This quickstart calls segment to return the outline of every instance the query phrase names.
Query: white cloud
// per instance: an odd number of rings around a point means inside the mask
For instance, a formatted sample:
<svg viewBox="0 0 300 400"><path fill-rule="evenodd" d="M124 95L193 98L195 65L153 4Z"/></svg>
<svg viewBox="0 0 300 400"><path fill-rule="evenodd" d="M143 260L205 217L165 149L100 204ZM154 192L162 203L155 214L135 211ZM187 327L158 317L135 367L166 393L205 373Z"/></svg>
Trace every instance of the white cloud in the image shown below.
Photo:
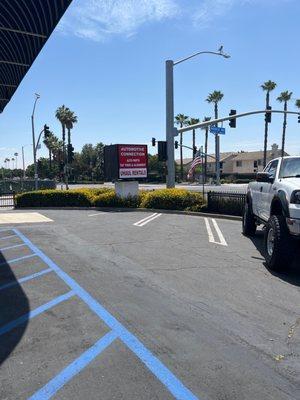
<svg viewBox="0 0 300 400"><path fill-rule="evenodd" d="M234 8L235 8L247 5L252 5L256 7L268 4L271 6L278 4L291 2L294 0L203 0L199 6L197 6L192 16L193 24L198 27L202 28L206 28L211 25L213 21L227 14Z"/></svg>
<svg viewBox="0 0 300 400"><path fill-rule="evenodd" d="M130 37L136 34L143 24L159 22L173 19L181 16L180 23L192 24L197 28L204 28L211 27L213 22L219 23L220 19L225 16L233 9L242 7L246 5L252 5L256 7L262 6L268 4L272 5L291 2L296 0L73 0L73 1L66 15L59 26L60 31L66 34L72 34L80 37L97 41L103 41L110 37L117 36Z"/></svg>
<svg viewBox="0 0 300 400"><path fill-rule="evenodd" d="M68 14L62 22L60 28L62 32L97 41L102 41L111 36L116 35L122 35L126 37L130 37L136 33L139 27L146 23L157 22L170 18L174 18L179 12L179 7L174 0L78 0L72 4Z"/></svg>
<svg viewBox="0 0 300 400"><path fill-rule="evenodd" d="M205 28L211 25L214 20L220 17L225 16L234 6L239 7L244 5L254 3L262 0L203 0L202 4L198 8L194 14L192 19L195 26L197 26L201 28ZM270 0L263 0L268 1Z"/></svg>

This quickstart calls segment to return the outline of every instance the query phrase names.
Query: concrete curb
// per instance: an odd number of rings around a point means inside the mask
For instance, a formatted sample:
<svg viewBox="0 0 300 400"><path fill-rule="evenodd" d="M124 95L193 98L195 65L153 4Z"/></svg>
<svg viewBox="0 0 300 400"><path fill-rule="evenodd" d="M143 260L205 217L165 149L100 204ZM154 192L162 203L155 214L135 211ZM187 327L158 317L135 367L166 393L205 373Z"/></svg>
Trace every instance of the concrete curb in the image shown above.
<svg viewBox="0 0 300 400"><path fill-rule="evenodd" d="M223 219L237 221L242 221L242 216L236 216L221 214L201 212L186 211L176 210L156 209L144 208L129 208L107 207L21 207L15 209L20 210L24 210L22 209L31 210L89 210L93 211L98 210L98 211L117 212L143 212L147 211L160 213L165 214L185 215L199 217L206 217L219 219Z"/></svg>

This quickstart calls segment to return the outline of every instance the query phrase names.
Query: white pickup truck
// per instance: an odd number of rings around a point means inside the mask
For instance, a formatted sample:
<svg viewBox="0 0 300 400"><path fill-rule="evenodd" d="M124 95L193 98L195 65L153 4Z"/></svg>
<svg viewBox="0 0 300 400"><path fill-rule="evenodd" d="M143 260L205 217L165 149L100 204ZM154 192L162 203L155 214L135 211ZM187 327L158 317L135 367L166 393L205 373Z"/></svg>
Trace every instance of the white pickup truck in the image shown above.
<svg viewBox="0 0 300 400"><path fill-rule="evenodd" d="M243 234L249 236L255 236L257 225L261 224L265 225L265 255L267 264L270 269L278 271L286 269L290 265L294 258L296 247L300 245L296 239L300 239L300 157L283 157L271 160L262 173L257 173L256 181L250 182L247 191L247 199L243 219Z"/></svg>

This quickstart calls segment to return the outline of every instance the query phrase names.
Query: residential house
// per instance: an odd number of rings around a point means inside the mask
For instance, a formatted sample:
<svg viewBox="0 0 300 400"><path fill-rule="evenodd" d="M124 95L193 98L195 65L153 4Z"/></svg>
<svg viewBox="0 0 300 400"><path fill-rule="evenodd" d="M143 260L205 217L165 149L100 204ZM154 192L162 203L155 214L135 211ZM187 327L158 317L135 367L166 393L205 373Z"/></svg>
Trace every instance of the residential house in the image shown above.
<svg viewBox="0 0 300 400"><path fill-rule="evenodd" d="M263 164L264 152L262 151L246 152L242 151L237 154L231 161L233 165L232 166L232 172L237 175L244 174L250 174L258 172L263 170ZM271 150L267 150L267 163L273 159L281 156L281 151L277 144L273 144ZM285 155L289 155L286 152Z"/></svg>
<svg viewBox="0 0 300 400"><path fill-rule="evenodd" d="M242 151L240 152L227 152L221 153L220 158L220 168L221 174L226 176L231 175L239 176L237 175L251 175L263 170L263 163L264 151L254 151L250 152ZM270 150L267 151L267 162L273 159L281 156L281 151L277 144L273 144ZM209 155L207 159L207 175L211 177L215 175L215 155ZM184 158L183 162L185 174L187 174L193 160L192 158ZM180 165L180 160L176 160L177 165ZM196 173L195 179L199 178ZM285 155L289 155L286 152Z"/></svg>

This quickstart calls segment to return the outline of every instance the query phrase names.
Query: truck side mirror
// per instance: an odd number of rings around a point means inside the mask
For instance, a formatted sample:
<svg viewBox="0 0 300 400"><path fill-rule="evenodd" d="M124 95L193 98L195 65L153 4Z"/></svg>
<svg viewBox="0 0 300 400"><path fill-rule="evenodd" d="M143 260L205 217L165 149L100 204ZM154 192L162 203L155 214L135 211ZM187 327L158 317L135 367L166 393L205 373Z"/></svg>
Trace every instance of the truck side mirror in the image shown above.
<svg viewBox="0 0 300 400"><path fill-rule="evenodd" d="M256 174L256 178L257 182L266 183L272 183L274 182L274 178L267 172L260 172Z"/></svg>

